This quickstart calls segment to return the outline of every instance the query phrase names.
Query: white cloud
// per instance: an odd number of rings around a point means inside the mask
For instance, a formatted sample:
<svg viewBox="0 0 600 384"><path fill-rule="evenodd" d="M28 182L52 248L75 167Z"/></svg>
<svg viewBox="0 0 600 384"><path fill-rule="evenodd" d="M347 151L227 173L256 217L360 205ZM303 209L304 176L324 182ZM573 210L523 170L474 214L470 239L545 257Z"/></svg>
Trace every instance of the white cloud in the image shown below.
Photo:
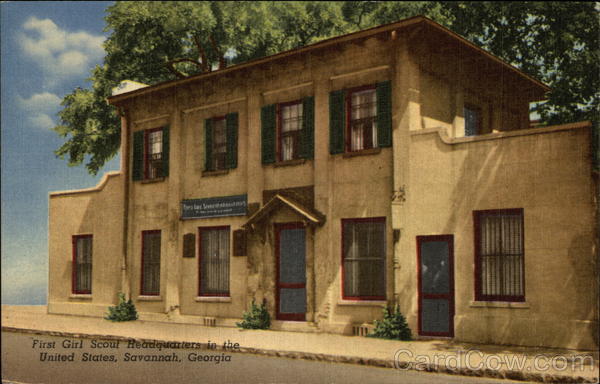
<svg viewBox="0 0 600 384"><path fill-rule="evenodd" d="M50 19L39 19L31 16L22 26L24 32L20 34L19 39L20 46L24 54L29 58L34 60L41 68L44 74L45 80L49 85L55 85L68 78L87 75L93 63L100 61L104 54L102 44L105 38L100 35L93 35L83 31L69 32L59 27Z"/></svg>
<svg viewBox="0 0 600 384"><path fill-rule="evenodd" d="M60 107L61 99L59 96L48 92L35 94L26 99L25 99L17 95L18 104L21 110L26 113L25 117L29 125L41 129L50 129L56 125L52 116L55 116Z"/></svg>

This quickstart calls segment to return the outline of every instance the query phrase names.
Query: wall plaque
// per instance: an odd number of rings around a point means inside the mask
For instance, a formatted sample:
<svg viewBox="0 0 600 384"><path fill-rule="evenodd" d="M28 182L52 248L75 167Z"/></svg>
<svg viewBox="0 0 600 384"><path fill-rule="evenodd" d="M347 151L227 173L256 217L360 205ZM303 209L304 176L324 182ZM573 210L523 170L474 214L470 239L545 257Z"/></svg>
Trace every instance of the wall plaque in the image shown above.
<svg viewBox="0 0 600 384"><path fill-rule="evenodd" d="M181 205L181 218L185 219L208 218L213 217L236 216L246 215L247 209L247 195L241 195L196 199L182 200Z"/></svg>

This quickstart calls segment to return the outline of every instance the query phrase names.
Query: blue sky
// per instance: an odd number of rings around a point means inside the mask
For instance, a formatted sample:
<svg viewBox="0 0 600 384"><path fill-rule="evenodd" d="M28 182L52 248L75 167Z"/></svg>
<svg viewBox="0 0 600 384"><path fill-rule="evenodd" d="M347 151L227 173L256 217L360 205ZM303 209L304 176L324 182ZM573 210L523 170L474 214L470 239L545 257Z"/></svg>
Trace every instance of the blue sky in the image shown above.
<svg viewBox="0 0 600 384"><path fill-rule="evenodd" d="M57 116L62 98L76 87L88 87L89 70L97 64L101 64L104 54L102 43L108 34L103 32L105 9L113 2L2 2L0 6L1 16L1 245L2 304L46 304L48 273L47 223L48 219L48 195L50 191L84 188L96 185L104 172L119 169L118 157L112 160L94 177L89 175L84 166L69 167L66 160L57 159L53 153L64 141L51 128L59 122Z"/></svg>

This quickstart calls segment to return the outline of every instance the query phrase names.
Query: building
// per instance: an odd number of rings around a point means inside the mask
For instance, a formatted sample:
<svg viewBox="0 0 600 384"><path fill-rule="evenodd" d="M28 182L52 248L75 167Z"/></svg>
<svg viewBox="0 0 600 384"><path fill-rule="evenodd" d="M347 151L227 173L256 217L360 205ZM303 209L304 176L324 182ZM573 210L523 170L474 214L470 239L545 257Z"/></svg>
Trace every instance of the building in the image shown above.
<svg viewBox="0 0 600 384"><path fill-rule="evenodd" d="M415 17L208 73L146 87L134 84L108 98L121 115L121 171L107 174L95 189L50 193L48 311L101 317L122 291L132 298L142 318L232 327L253 300L266 302L274 320L273 329L358 334L381 316L385 303L398 303L416 336L453 337L459 341L591 349L598 348L598 281L596 225L596 180L592 170L591 123L530 128L529 103L543 99L548 87L425 17Z"/></svg>

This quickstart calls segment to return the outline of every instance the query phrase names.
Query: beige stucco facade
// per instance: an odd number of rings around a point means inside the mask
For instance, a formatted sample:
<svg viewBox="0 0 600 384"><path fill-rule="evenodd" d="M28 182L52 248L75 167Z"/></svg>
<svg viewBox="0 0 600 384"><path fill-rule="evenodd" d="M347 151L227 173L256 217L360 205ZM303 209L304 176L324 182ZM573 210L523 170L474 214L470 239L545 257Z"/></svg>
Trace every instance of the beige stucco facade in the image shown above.
<svg viewBox="0 0 600 384"><path fill-rule="evenodd" d="M253 300L266 302L275 317L276 285L275 224L297 222L305 224L306 322L274 321L273 329L351 333L354 326L373 323L387 303L398 303L414 333L418 336L417 236L452 235L454 266L454 337L460 341L591 349L598 348L598 291L596 189L592 169L590 123L530 129L529 102L542 99L545 87L423 18L417 18L238 66L194 78L141 89L110 98L122 115L122 171L107 175L96 189L50 194L49 244L50 266L48 307L50 312L102 316L122 291L132 298L142 318L232 327ZM524 213L525 302L476 301L474 294L474 245L473 210L521 208ZM383 82L391 81L393 146L359 153L329 154L329 94L333 91ZM385 300L343 300L342 295L342 218L376 218L385 221ZM312 159L272 164L261 164L261 106L309 97L314 97L314 155ZM221 226L247 231L245 256L230 255L229 297L198 297L198 257L182 257L184 234L198 234L198 228ZM246 215L182 220L181 201L246 194L249 207L264 208L274 193L290 190L303 191L308 207L324 217L317 225L286 204L278 204L255 226L246 226L255 209ZM169 125L169 175L162 180L131 181L133 132ZM238 113L237 167L223 172L204 172L204 119ZM161 230L160 295L146 296L140 294L142 231ZM72 235L93 234L93 278L91 295L72 294ZM476 105L482 112L481 134L465 138L464 105Z"/></svg>

